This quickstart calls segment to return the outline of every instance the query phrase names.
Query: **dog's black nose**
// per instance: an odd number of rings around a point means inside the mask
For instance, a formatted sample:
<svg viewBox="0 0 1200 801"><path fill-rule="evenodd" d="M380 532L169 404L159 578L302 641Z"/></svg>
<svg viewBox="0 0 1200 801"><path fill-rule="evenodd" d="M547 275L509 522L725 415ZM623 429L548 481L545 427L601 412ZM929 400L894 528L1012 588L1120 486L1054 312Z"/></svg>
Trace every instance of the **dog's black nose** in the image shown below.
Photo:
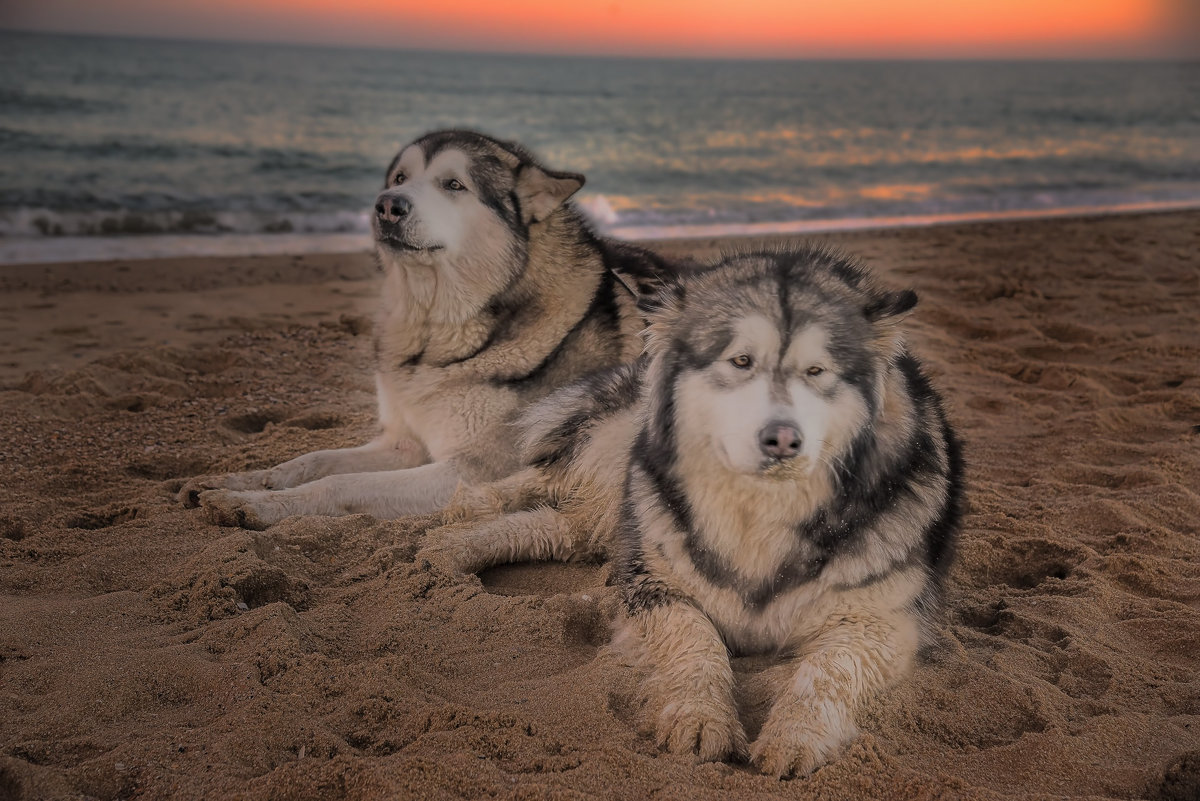
<svg viewBox="0 0 1200 801"><path fill-rule="evenodd" d="M402 196L385 197L378 198L374 208L380 220L390 222L398 222L408 215L412 207L411 201Z"/></svg>
<svg viewBox="0 0 1200 801"><path fill-rule="evenodd" d="M786 422L772 421L762 428L759 433L759 441L762 452L767 456L774 459L790 459L799 454L802 444L800 432L796 426Z"/></svg>

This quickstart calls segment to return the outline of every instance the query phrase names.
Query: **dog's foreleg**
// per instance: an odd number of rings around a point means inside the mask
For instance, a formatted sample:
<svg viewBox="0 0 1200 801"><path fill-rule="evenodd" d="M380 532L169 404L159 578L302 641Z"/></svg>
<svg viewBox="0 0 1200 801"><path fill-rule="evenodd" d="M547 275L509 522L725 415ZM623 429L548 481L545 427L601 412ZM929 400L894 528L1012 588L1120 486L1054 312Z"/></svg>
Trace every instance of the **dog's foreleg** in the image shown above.
<svg viewBox="0 0 1200 801"><path fill-rule="evenodd" d="M394 471L412 468L428 463L429 456L425 448L414 439L406 438L395 441L390 437L381 437L365 445L349 448L315 451L285 462L264 472L262 487L266 489L286 489L304 484L329 476L343 474Z"/></svg>
<svg viewBox="0 0 1200 801"><path fill-rule="evenodd" d="M549 493L545 479L538 468L527 468L518 472L495 481L479 484L461 483L445 510L447 522L467 522L525 510L549 501Z"/></svg>
<svg viewBox="0 0 1200 801"><path fill-rule="evenodd" d="M857 734L854 717L859 705L908 672L916 653L919 639L916 621L904 614L871 615L860 609L848 611L805 647L792 678L775 702L761 731L751 748L751 762L764 773L780 777L808 774L837 755Z"/></svg>
<svg viewBox="0 0 1200 801"><path fill-rule="evenodd" d="M426 463L430 459L423 445L408 436L397 440L391 437L382 436L365 445L349 448L324 450L307 453L269 469L230 474L198 477L187 482L177 495L185 507L199 506L199 493L211 489L250 490L291 488L324 477L337 474L388 471L412 468Z"/></svg>
<svg viewBox="0 0 1200 801"><path fill-rule="evenodd" d="M542 508L509 514L480 523L451 525L431 531L428 536L430 542L417 555L416 560L426 559L453 572L474 573L495 565L525 561L565 561L578 554L576 533L568 518L553 508Z"/></svg>
<svg viewBox="0 0 1200 801"><path fill-rule="evenodd" d="M315 451L290 460L263 472L260 488L279 490L295 487L334 475L404 470L426 464L431 458L425 446L418 441L402 414L392 382L380 371L375 374L379 424L382 430L379 436L367 444L357 447Z"/></svg>
<svg viewBox="0 0 1200 801"><path fill-rule="evenodd" d="M626 621L633 629L634 639L650 669L645 689L652 709L657 710L655 733L659 745L674 753L694 755L699 761L715 761L745 754L746 738L733 701L733 674L727 649L713 623L699 609L684 601L673 600L635 613Z"/></svg>
<svg viewBox="0 0 1200 801"><path fill-rule="evenodd" d="M403 470L333 475L297 487L275 491L236 491L221 489L202 492L199 497L200 504L208 510L210 518L220 525L263 529L287 517L297 515L328 515L367 514L383 519L433 513L443 509L452 496L458 483L458 473L449 462L438 462Z"/></svg>

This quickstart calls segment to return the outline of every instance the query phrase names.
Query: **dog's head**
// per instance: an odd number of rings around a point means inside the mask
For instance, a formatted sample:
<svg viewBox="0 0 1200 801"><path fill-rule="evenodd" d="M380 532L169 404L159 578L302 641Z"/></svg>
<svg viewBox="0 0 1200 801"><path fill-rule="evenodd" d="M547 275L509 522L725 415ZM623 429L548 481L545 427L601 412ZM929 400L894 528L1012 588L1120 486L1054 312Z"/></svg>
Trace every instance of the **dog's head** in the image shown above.
<svg viewBox="0 0 1200 801"><path fill-rule="evenodd" d="M844 458L856 437L869 428L882 403L882 384L887 366L903 349L898 323L918 300L914 291L890 291L877 286L865 270L841 255L823 249L805 248L731 256L713 267L677 281L645 308L651 322L647 332L647 347L656 361L657 392L670 400L651 414L669 414L679 458L712 460L728 471L772 477L796 476Z"/></svg>
<svg viewBox="0 0 1200 801"><path fill-rule="evenodd" d="M532 228L548 218L585 183L582 175L544 169L523 147L470 131L448 130L426 134L400 150L387 170L384 187L376 200L372 222L382 265L416 263L453 269L464 279L490 283L488 271L511 269L523 262Z"/></svg>

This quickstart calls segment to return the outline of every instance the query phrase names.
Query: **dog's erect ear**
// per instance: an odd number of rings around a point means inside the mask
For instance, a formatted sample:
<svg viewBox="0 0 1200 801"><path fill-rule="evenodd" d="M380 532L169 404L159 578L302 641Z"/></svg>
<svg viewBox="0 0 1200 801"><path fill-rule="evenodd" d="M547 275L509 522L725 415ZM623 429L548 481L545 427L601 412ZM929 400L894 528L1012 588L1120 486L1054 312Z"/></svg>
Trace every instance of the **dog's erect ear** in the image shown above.
<svg viewBox="0 0 1200 801"><path fill-rule="evenodd" d="M644 319L649 323L657 321L665 321L678 315L686 292L683 283L676 279L664 279L651 289L645 289L639 293L636 301L638 309Z"/></svg>
<svg viewBox="0 0 1200 801"><path fill-rule="evenodd" d="M918 302L918 295L912 290L875 293L864 307L863 312L867 320L874 325L875 337L875 347L890 359L901 352L904 341L903 327L899 325Z"/></svg>
<svg viewBox="0 0 1200 801"><path fill-rule="evenodd" d="M918 297L914 290L902 290L891 292L885 292L874 297L866 304L863 311L867 320L873 323L884 321L890 322L897 322L915 307Z"/></svg>
<svg viewBox="0 0 1200 801"><path fill-rule="evenodd" d="M647 353L658 352L669 340L669 332L681 316L686 287L678 281L665 281L657 292L640 295L637 304L639 312L647 324L641 332L644 342L644 348Z"/></svg>
<svg viewBox="0 0 1200 801"><path fill-rule="evenodd" d="M521 206L522 215L526 224L543 220L584 185L585 179L583 175L572 173L545 170L534 164L527 164L520 168L516 183L516 193Z"/></svg>

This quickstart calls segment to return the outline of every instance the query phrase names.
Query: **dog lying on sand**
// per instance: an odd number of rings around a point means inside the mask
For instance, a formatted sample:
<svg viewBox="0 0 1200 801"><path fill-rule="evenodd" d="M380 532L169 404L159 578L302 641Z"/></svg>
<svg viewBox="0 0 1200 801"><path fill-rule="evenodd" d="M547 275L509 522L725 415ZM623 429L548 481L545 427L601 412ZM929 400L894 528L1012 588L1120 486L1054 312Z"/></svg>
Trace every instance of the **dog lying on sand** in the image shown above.
<svg viewBox="0 0 1200 801"><path fill-rule="evenodd" d="M290 515L336 515L362 512L386 519L435 511L449 500L460 480L479 482L505 477L520 466L513 420L527 405L592 371L631 361L641 349L638 297L655 289L673 267L652 252L595 236L568 200L585 183L582 175L545 169L521 146L466 130L431 132L401 149L387 170L384 187L376 200L373 226L379 267L384 276L380 309L375 327L376 381L381 434L363 446L308 453L267 470L194 479L180 491L184 505L202 505L218 524L262 529Z"/></svg>
<svg viewBox="0 0 1200 801"><path fill-rule="evenodd" d="M832 758L856 735L855 714L860 705L911 670L949 562L962 510L963 465L960 448L937 393L904 343L902 321L918 301L914 292L886 290L862 267L840 254L816 247L733 255L714 266L672 279L647 310L646 352L639 360L588 377L547 397L523 416L525 469L493 484L462 488L445 514L458 522L433 531L419 557L455 571L473 572L503 562L600 556L612 560L627 612L615 642L642 663L658 741L669 750L710 761L747 756L760 771L780 777L807 774ZM748 742L734 704L730 654L776 653L795 670L753 744Z"/></svg>

